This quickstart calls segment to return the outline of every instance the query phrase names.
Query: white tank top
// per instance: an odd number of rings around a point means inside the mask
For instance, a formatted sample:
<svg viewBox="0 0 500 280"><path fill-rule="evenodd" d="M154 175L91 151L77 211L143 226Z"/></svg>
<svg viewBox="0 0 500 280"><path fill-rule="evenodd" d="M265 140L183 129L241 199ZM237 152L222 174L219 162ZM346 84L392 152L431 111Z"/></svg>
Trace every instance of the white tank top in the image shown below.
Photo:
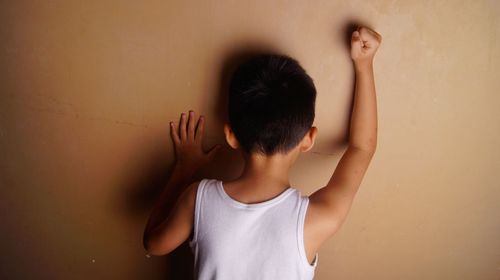
<svg viewBox="0 0 500 280"><path fill-rule="evenodd" d="M318 254L316 254L312 265L308 262L305 251L303 233L305 216L309 200L308 196L303 196L297 189L290 187L276 197L260 203L246 204L231 198L224 190L222 181L214 179L202 179L197 190L195 207L193 237L188 241L194 255L194 279L208 280L270 279L275 280L313 279L318 260Z"/></svg>

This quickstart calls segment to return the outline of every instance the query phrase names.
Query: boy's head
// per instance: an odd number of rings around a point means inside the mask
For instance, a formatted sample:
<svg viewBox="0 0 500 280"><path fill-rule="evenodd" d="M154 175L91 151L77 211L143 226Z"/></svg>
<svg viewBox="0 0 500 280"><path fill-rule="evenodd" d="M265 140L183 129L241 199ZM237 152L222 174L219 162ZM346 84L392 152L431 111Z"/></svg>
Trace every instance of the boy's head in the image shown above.
<svg viewBox="0 0 500 280"><path fill-rule="evenodd" d="M239 148L247 154L259 153L268 157L277 153L288 154L291 150L300 148L301 151L307 151L312 147L316 133L316 128L312 126L315 115L315 108L316 90L312 79L295 59L285 55L270 54L255 56L238 66L230 80L228 109L229 117L229 123L225 125L226 139L233 148Z"/></svg>

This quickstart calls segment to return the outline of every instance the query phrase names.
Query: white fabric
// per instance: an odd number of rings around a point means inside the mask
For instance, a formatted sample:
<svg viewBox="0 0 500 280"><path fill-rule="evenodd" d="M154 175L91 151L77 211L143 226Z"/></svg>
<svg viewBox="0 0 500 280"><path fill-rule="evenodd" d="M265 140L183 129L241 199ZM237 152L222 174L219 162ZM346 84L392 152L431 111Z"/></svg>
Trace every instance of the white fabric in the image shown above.
<svg viewBox="0 0 500 280"><path fill-rule="evenodd" d="M308 263L306 256L303 239L304 220L309 200L308 196L303 196L297 189L290 187L276 197L260 203L246 204L233 199L225 192L222 181L214 179L203 179L198 188L196 197L193 236L189 243L195 257L194 272L195 279L206 280L237 280L241 279L304 280L313 279L318 260L317 253L312 264Z"/></svg>

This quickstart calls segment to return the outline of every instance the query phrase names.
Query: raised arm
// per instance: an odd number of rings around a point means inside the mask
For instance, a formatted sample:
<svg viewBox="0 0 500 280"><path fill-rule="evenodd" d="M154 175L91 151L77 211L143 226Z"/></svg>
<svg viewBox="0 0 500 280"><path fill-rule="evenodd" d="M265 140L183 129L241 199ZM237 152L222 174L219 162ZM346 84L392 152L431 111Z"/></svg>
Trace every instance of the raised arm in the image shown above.
<svg viewBox="0 0 500 280"><path fill-rule="evenodd" d="M316 213L317 220L327 232L327 237L332 235L338 230L345 220L363 178L376 149L377 143L377 114L376 97L373 68L373 60L375 53L381 42L382 38L378 33L366 27L361 27L352 34L351 49L351 57L353 61L356 77L354 103L352 110L349 137L349 144L326 186L321 188L309 196L311 212Z"/></svg>

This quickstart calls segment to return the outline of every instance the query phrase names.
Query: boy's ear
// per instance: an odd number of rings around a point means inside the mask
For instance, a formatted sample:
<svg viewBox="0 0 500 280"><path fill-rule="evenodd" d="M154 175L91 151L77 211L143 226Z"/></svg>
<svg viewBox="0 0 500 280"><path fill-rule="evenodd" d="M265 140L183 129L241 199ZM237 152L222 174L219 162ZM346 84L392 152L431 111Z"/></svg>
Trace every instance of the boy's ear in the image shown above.
<svg viewBox="0 0 500 280"><path fill-rule="evenodd" d="M318 130L315 126L314 126L310 128L308 132L304 137L301 143L300 151L302 152L306 152L310 150L314 145Z"/></svg>
<svg viewBox="0 0 500 280"><path fill-rule="evenodd" d="M224 132L227 143L234 149L236 149L239 147L239 143L236 138L236 137L229 124L227 122L225 123L224 124Z"/></svg>

